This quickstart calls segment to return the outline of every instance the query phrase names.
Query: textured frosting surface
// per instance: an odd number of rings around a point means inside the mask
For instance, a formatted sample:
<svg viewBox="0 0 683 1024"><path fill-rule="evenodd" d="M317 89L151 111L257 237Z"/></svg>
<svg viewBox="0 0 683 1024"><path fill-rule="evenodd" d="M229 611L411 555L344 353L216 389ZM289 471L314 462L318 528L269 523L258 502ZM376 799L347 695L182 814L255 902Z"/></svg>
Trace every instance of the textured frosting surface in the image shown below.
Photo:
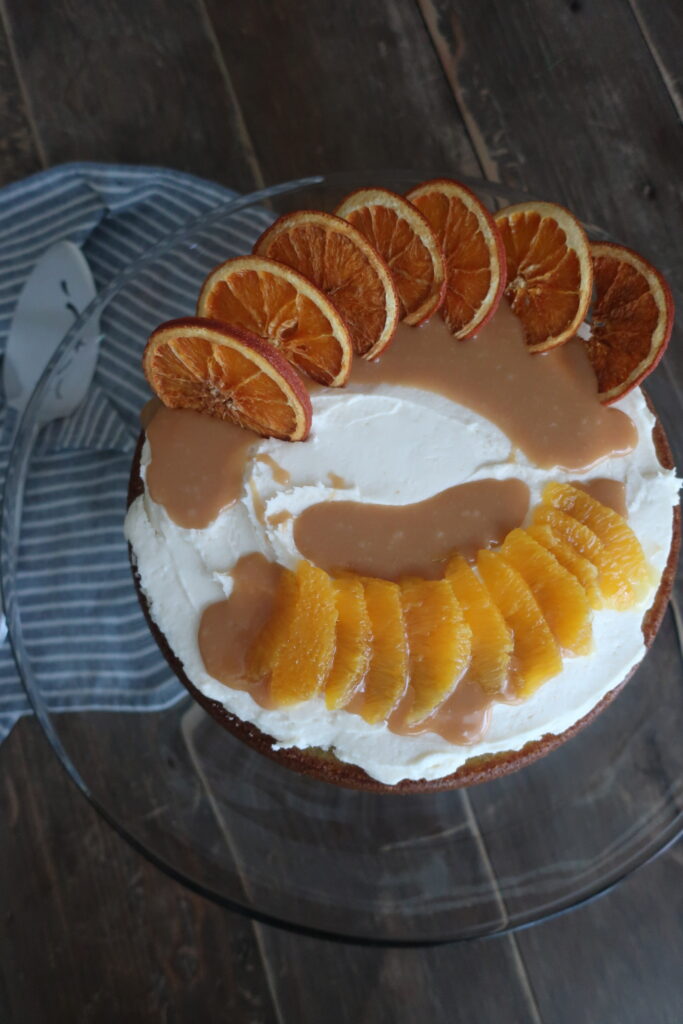
<svg viewBox="0 0 683 1024"><path fill-rule="evenodd" d="M351 384L342 391L317 392L313 396L313 428L310 440L300 445L266 438L255 445L247 462L243 497L203 531L180 529L146 491L129 508L125 530L134 551L142 585L152 616L183 665L188 678L204 694L276 739L278 748L330 747L340 760L358 765L379 782L390 785L405 779L437 779L454 772L471 756L518 749L548 733L562 733L596 706L644 656L641 619L654 598L672 540L672 509L678 501L679 480L659 464L652 439L653 418L639 388L616 404L635 422L640 442L629 456L605 460L584 475L537 468L490 422L436 393L383 383L371 390ZM593 613L594 654L565 660L563 670L522 705L494 705L488 734L475 746L455 746L433 733L402 737L345 711L329 711L321 698L284 710L264 710L246 692L230 689L207 674L198 649L197 632L203 608L231 593L230 570L240 557L256 550L290 568L299 558L292 536L292 517L310 505L327 499L399 504L418 502L453 485L487 477L520 479L529 485L533 508L546 481L607 477L624 482L630 521L656 574L651 591L640 606L625 612L605 610ZM260 457L265 454L290 476L287 483L277 482L271 464ZM150 457L149 445L144 444L141 467L143 480Z"/></svg>

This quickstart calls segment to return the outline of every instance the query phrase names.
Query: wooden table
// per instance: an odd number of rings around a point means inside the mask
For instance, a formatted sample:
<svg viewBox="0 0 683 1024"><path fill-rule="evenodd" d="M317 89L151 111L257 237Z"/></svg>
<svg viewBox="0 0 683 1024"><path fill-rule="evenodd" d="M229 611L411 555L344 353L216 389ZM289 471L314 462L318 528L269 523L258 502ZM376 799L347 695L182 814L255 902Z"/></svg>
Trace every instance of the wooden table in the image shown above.
<svg viewBox="0 0 683 1024"><path fill-rule="evenodd" d="M683 296L683 216L680 52L683 44L683 7L679 0L213 0L41 0L2 0L0 32L0 175L5 182L62 160L87 159L152 163L182 168L244 190L315 171L395 166L484 176L522 186L538 197L561 201L653 258ZM383 1022L396 1021L678 1024L683 1020L683 848L680 844L606 898L559 920L497 940L425 951L374 951L303 939L251 923L189 893L142 860L102 822L62 773L33 720L23 720L0 750L0 914L0 1016L4 1022L85 1021Z"/></svg>

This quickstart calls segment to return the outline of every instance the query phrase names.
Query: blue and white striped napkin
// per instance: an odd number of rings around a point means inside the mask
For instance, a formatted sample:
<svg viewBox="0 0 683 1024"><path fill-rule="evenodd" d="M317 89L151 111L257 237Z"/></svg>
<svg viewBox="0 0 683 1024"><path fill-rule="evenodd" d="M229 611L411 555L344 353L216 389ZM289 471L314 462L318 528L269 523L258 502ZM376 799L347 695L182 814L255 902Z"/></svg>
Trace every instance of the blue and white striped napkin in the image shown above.
<svg viewBox="0 0 683 1024"><path fill-rule="evenodd" d="M122 530L131 457L139 428L139 412L148 395L139 362L149 324L149 307L141 318L139 305L151 299L129 290L107 309L102 322L104 340L93 383L82 406L69 418L52 423L40 436L25 496L18 590L23 632L42 697L50 711L85 709L153 710L169 706L185 693L167 667L145 625L133 590ZM81 245L99 289L161 237L234 195L231 191L189 175L163 169L78 163L53 168L0 190L0 354L3 350L20 288L41 253L54 242L67 239ZM0 741L19 718L29 710L8 642L0 647ZM4 480L8 457L9 417L0 401L0 487Z"/></svg>

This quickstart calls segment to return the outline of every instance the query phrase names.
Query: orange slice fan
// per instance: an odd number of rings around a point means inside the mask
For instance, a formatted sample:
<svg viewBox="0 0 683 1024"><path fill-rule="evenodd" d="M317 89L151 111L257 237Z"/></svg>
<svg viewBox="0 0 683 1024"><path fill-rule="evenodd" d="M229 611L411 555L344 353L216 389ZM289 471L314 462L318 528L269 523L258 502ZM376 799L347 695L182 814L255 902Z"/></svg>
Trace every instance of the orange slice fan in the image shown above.
<svg viewBox="0 0 683 1024"><path fill-rule="evenodd" d="M442 311L443 319L456 338L464 339L476 334L494 314L500 301L505 283L505 257L502 242L493 217L473 192L458 182L447 179L436 179L419 185L407 194L407 198L427 219L442 249L446 273L446 288Z"/></svg>
<svg viewBox="0 0 683 1024"><path fill-rule="evenodd" d="M330 386L341 386L346 382L351 368L352 350L350 335L343 320L330 300L304 276L284 264L257 256L246 256L229 260L215 268L208 276L200 292L197 307L197 316L212 318L247 330L273 345L288 361L319 383Z"/></svg>
<svg viewBox="0 0 683 1024"><path fill-rule="evenodd" d="M379 188L367 188L355 191L345 198L336 211L337 216L345 219L360 231L385 261L391 273L400 300L400 318L408 325L417 326L429 319L441 305L445 291L445 269L440 247L426 218L405 198L388 190Z"/></svg>
<svg viewBox="0 0 683 1024"><path fill-rule="evenodd" d="M143 355L143 369L151 388L166 406L173 408L187 408L236 423L259 434L292 441L305 439L310 431L312 412L310 398L299 376L284 358L268 344L246 331L203 318L184 318L163 323L150 336Z"/></svg>
<svg viewBox="0 0 683 1024"><path fill-rule="evenodd" d="M355 352L367 358L377 357L393 338L399 317L399 302L389 268L361 233L345 220L331 214L315 211L298 211L283 216L266 230L254 247L255 254L279 261L303 274L331 300L348 327Z"/></svg>
<svg viewBox="0 0 683 1024"><path fill-rule="evenodd" d="M504 293L522 324L529 351L542 352L557 346L574 336L586 315L591 297L593 273L588 239L579 221L564 207L552 203L529 201L500 210L495 217L504 244L507 262L507 284Z"/></svg>

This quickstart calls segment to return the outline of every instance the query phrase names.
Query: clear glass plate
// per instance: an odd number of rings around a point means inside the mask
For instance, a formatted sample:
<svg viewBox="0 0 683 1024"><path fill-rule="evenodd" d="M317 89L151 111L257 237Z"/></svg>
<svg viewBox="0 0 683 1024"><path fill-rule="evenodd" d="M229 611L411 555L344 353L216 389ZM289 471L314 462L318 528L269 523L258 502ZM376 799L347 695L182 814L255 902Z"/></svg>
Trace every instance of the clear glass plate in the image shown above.
<svg viewBox="0 0 683 1024"><path fill-rule="evenodd" d="M293 773L242 745L195 705L169 671L148 632L134 593L123 534L89 594L88 621L106 634L117 608L125 607L126 682L135 704L155 695L161 711L126 712L107 696L108 656L90 655L61 584L82 568L78 533L104 531L123 522L132 446L87 452L89 470L73 486L83 512L53 542L60 559L55 570L39 577L44 599L39 624L26 608L26 596L36 584L30 546L41 540L39 502L45 465L51 457L77 467L84 455L62 439L63 451L51 454L51 427L40 427L40 404L74 352L89 317L100 316L104 334L97 385L112 404L132 440L145 392L138 361L148 332L162 320L192 312L202 278L216 262L248 250L266 222L290 208L331 208L351 189L372 183L404 191L425 177L404 171L309 178L225 204L158 244L105 288L64 340L27 408L11 455L3 510L2 584L13 649L26 691L46 734L66 770L94 806L135 847L182 882L225 905L271 923L351 941L397 944L434 943L485 936L525 926L578 905L611 887L673 842L683 827L683 696L680 649L673 612L669 609L652 651L622 694L589 727L552 754L514 775L464 791L398 797L342 790ZM650 391L664 418L675 455L683 454L682 422L674 371L665 365L651 380ZM120 340L111 327L132 304L137 311L132 330L140 340L131 364L119 358ZM68 711L88 673L102 686L101 710ZM56 646L73 675L73 690L55 695L48 651ZM508 188L469 182L492 208L523 198ZM121 478L116 507L96 501L99 473ZM106 379L117 380L117 395L106 395Z"/></svg>

